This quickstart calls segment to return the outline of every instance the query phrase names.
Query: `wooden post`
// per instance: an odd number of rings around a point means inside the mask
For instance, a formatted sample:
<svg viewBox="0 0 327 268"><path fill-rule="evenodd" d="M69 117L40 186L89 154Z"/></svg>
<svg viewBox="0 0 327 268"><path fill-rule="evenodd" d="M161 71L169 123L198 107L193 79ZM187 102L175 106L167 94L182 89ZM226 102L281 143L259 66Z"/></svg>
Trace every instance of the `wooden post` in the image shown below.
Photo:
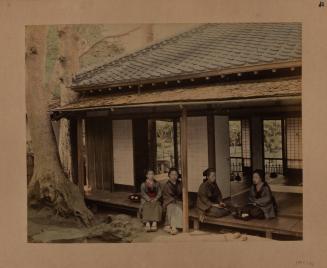
<svg viewBox="0 0 327 268"><path fill-rule="evenodd" d="M77 121L77 152L78 172L78 186L82 194L84 195L84 182L85 174L84 165L83 146L83 120L82 118L78 118Z"/></svg>
<svg viewBox="0 0 327 268"><path fill-rule="evenodd" d="M195 218L193 220L193 226L194 230L197 230L197 232L200 228L200 224L199 219Z"/></svg>
<svg viewBox="0 0 327 268"><path fill-rule="evenodd" d="M179 169L179 163L178 159L179 161L178 148L178 139L177 130L178 132L177 127L177 121L175 118L173 121L173 132L174 148L174 164L176 169Z"/></svg>
<svg viewBox="0 0 327 268"><path fill-rule="evenodd" d="M287 118L283 117L281 119L282 140L282 156L283 170L283 174L284 176L287 172L287 138L287 131L286 133L287 125L286 119Z"/></svg>
<svg viewBox="0 0 327 268"><path fill-rule="evenodd" d="M149 121L148 119L148 156L149 154L148 160L149 158L148 168L153 168L157 173L156 166L157 150L156 131L156 120L154 120L150 119Z"/></svg>
<svg viewBox="0 0 327 268"><path fill-rule="evenodd" d="M188 198L188 179L187 168L188 170L187 163L187 112L185 108L183 106L182 110L181 123L181 168L182 172L183 190L183 232L189 232L189 218L188 203L189 205Z"/></svg>
<svg viewBox="0 0 327 268"><path fill-rule="evenodd" d="M269 230L267 230L265 234L266 236L266 238L271 239L272 239L272 232Z"/></svg>

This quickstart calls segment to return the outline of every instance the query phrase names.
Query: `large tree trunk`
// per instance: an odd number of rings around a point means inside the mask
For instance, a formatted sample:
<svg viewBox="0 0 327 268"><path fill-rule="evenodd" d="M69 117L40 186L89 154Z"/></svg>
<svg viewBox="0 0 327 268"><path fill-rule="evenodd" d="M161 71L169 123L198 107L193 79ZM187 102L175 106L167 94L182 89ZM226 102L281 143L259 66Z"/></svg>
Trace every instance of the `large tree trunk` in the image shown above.
<svg viewBox="0 0 327 268"><path fill-rule="evenodd" d="M86 206L82 195L77 186L67 179L62 169L59 158L56 144L48 112L48 100L51 93L45 89L45 73L46 41L47 27L43 26L27 26L26 31L26 98L27 112L34 155L34 171L33 176L28 186L28 197L29 205L49 206L53 208L56 213L62 216L74 216L79 218L85 225L90 225L93 215Z"/></svg>
<svg viewBox="0 0 327 268"><path fill-rule="evenodd" d="M73 74L77 72L79 68L79 36L75 33L73 25L62 25L58 27L59 47L59 53L60 77L58 76L60 88L60 103L62 106L72 102L76 99L77 95L76 93L72 91L69 87ZM72 156L70 136L70 121L64 118L60 120L59 137L59 152L60 158L64 171L69 179L73 181L72 174Z"/></svg>

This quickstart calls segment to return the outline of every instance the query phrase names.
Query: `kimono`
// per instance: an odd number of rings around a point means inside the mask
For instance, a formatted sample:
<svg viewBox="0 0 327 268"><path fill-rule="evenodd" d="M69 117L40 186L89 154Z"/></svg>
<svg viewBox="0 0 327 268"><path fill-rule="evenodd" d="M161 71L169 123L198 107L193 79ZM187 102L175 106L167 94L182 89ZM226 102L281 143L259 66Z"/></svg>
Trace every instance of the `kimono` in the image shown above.
<svg viewBox="0 0 327 268"><path fill-rule="evenodd" d="M258 192L255 185L251 186L248 199L249 201L248 205L241 211L247 212L253 218L264 218L268 219L271 218L275 218L277 214L277 205L274 197L268 184L264 183Z"/></svg>
<svg viewBox="0 0 327 268"><path fill-rule="evenodd" d="M199 188L198 193L197 199L196 206L200 214L204 214L208 216L218 217L222 217L227 215L230 213L228 209L211 206L214 204L218 204L223 201L221 192L216 182L212 183L207 179L205 179Z"/></svg>
<svg viewBox="0 0 327 268"><path fill-rule="evenodd" d="M182 228L183 215L182 210L182 184L181 180L177 180L175 184L170 180L168 180L164 186L163 189L163 207L166 213L165 224L165 225L177 228Z"/></svg>
<svg viewBox="0 0 327 268"><path fill-rule="evenodd" d="M156 222L160 222L162 218L162 207L160 201L160 200L162 196L162 191L160 185L160 183L155 180L154 179L152 184L150 183L147 180L141 184L141 203L139 211L143 222L151 222L155 221Z"/></svg>

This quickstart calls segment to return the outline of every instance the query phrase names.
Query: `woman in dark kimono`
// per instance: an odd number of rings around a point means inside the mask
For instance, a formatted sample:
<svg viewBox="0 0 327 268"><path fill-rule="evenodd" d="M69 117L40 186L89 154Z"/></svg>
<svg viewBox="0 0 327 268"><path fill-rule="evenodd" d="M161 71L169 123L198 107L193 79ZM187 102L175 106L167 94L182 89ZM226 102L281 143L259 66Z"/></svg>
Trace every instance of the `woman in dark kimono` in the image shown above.
<svg viewBox="0 0 327 268"><path fill-rule="evenodd" d="M163 208L166 213L165 224L164 230L169 233L173 235L177 234L178 232L177 228L182 228L182 221L183 217L182 210L182 182L179 178L178 170L174 168L170 168L168 175L168 180L163 188Z"/></svg>
<svg viewBox="0 0 327 268"><path fill-rule="evenodd" d="M198 193L196 206L199 211L200 215L200 219L202 222L205 215L215 217L222 217L227 215L231 212L226 208L226 204L223 201L221 192L216 182L216 174L214 169L210 168L203 172L203 175L205 178L199 188Z"/></svg>
<svg viewBox="0 0 327 268"><path fill-rule="evenodd" d="M277 205L275 199L269 186L265 181L264 171L259 169L254 171L253 176L253 184L250 189L248 200L249 202L241 211L241 217L251 219L251 218L264 219L275 218L277 214Z"/></svg>
<svg viewBox="0 0 327 268"><path fill-rule="evenodd" d="M145 223L145 231L157 231L157 223L161 221L162 215L162 208L160 203L160 199L162 195L161 187L159 182L154 179L154 170L148 170L146 174L146 180L141 185L141 200L140 213L143 223ZM152 221L152 225L150 224Z"/></svg>

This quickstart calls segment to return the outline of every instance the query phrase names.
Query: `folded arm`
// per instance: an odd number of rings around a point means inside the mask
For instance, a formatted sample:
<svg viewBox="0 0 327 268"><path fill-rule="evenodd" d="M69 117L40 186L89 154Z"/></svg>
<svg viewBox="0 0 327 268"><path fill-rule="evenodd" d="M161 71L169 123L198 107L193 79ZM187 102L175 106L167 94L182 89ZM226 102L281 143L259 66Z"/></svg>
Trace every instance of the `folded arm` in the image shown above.
<svg viewBox="0 0 327 268"><path fill-rule="evenodd" d="M148 196L145 190L145 186L146 187L144 183L141 185L141 197L146 201L150 201L151 198Z"/></svg>
<svg viewBox="0 0 327 268"><path fill-rule="evenodd" d="M256 199L254 198L253 202L257 205L262 207L268 205L272 200L272 195L268 188L266 187L264 187L262 191L262 193L261 197Z"/></svg>

